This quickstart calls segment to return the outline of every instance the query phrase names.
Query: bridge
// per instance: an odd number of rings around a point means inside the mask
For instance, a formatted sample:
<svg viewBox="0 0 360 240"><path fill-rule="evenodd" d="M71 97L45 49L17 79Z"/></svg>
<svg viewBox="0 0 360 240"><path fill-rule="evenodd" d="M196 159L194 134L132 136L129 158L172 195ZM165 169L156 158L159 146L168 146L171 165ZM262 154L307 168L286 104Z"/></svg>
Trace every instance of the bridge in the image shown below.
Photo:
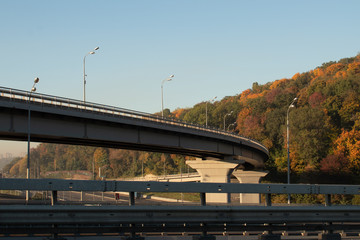
<svg viewBox="0 0 360 240"><path fill-rule="evenodd" d="M48 205L28 205L18 204L6 205L0 201L0 237L19 237L19 233L28 236L43 236L54 239L60 239L71 234L75 237L92 234L96 236L125 236L131 239L139 239L137 233L164 233L176 234L183 233L200 234L193 239L214 239L211 234L245 234L252 231L259 233L267 232L263 239L280 239L279 233L298 231L324 231L322 239L339 239L344 230L358 232L360 228L360 206L337 206L332 204L331 196L339 194L360 194L360 186L327 185L258 184L259 178L267 173L259 171L268 157L268 150L260 143L251 139L224 131L169 119L165 119L149 114L81 101L5 88L0 88L0 139L26 141L29 132L33 141L109 147L182 154L197 158L187 163L198 171L202 183L183 182L165 182L83 181L47 179L0 179L0 190L49 191L51 197ZM61 202L57 197L59 191L98 192L128 192L129 197L128 206L108 205L87 205L82 202ZM146 205L138 205L135 197L136 193L161 192L199 193L199 203L172 206ZM289 205L273 206L271 197L275 194L324 194L324 205ZM256 195L259 201L249 205L228 203L228 196L232 193L244 195ZM230 174L236 176L240 183L228 183ZM31 111L31 130L27 123ZM265 199L260 203L259 194ZM236 169L241 165L241 170Z"/></svg>
<svg viewBox="0 0 360 240"><path fill-rule="evenodd" d="M26 141L28 132L27 125L27 119L29 108L31 112L31 137L32 141L60 143L122 148L136 150L151 151L180 154L202 158L215 158L223 160L230 159L242 160L247 164L262 168L264 161L268 155L268 150L260 142L221 130L159 117L155 115L114 107L91 103L59 97L5 88L0 88L0 96L1 122L0 137L4 139Z"/></svg>
<svg viewBox="0 0 360 240"><path fill-rule="evenodd" d="M20 233L29 236L47 236L53 239L63 239L67 237L96 236L122 236L128 239L140 239L137 234L174 234L180 237L183 233L199 235L192 239L215 239L212 235L229 235L245 236L251 233L259 234L262 239L269 239L280 240L281 235L285 236L301 232L297 239L302 238L311 232L319 233L322 239L340 239L351 233L359 239L360 221L360 205L332 205L332 196L339 194L360 194L360 186L342 185L279 184L250 184L216 183L137 182L105 181L65 180L53 179L0 179L0 190L15 190L50 191L51 201L46 205L31 204L27 205L16 204L8 205L0 200L0 237L18 237ZM82 202L70 202L58 201L58 191L98 192L129 192L128 205L108 204L86 204ZM134 192L148 193L153 192L183 192L199 193L200 201L189 204L165 205L138 205ZM256 205L215 205L207 202L206 193L220 193L255 193L264 195L264 201ZM272 196L277 194L315 194L324 196L324 205L272 205Z"/></svg>
<svg viewBox="0 0 360 240"><path fill-rule="evenodd" d="M243 170L257 170L262 168L269 154L267 148L257 141L225 131L170 119L165 119L155 115L114 107L65 98L0 87L0 139L26 141L29 133L32 141L54 143L73 144L137 150L180 154L197 158L186 163L199 172L202 182L229 182L229 175L234 174L242 182L257 182L266 173L253 171L247 172ZM229 202L229 196L222 194L213 195L213 202ZM242 171L234 171L241 165ZM31 115L31 129L28 123Z"/></svg>

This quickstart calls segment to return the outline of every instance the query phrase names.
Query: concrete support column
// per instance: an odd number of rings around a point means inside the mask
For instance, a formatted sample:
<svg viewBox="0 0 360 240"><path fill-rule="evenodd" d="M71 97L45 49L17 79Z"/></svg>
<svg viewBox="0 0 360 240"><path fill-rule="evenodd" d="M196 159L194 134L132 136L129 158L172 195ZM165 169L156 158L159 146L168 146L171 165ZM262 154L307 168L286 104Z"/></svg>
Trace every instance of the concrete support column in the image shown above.
<svg viewBox="0 0 360 240"><path fill-rule="evenodd" d="M256 183L256 184L260 183L260 179L268 174L268 172L262 171L248 171L240 170L236 170L231 174L233 175L238 179L239 183ZM253 204L260 204L260 194L256 194L242 193L240 195L240 203Z"/></svg>
<svg viewBox="0 0 360 240"><path fill-rule="evenodd" d="M236 160L229 160L225 161L218 159L208 159L204 160L199 158L196 160L185 161L190 167L197 170L201 177L201 182L209 182L224 183L228 183L232 172L241 162ZM230 203L230 194L222 193L206 193L206 203Z"/></svg>

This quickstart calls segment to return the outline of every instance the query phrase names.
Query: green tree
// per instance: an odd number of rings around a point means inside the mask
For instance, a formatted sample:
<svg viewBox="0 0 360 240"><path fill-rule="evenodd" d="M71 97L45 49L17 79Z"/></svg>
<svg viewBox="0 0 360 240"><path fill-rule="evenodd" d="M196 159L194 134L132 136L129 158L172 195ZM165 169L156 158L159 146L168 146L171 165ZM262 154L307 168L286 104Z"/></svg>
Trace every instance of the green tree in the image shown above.
<svg viewBox="0 0 360 240"><path fill-rule="evenodd" d="M300 172L305 170L305 167L311 167L318 168L320 160L325 157L329 147L330 140L327 134L328 130L325 123L325 116L324 112L319 109L315 109L307 106L301 108L292 110L289 119L291 132L291 145L295 154L293 155L294 159L292 166L295 169Z"/></svg>

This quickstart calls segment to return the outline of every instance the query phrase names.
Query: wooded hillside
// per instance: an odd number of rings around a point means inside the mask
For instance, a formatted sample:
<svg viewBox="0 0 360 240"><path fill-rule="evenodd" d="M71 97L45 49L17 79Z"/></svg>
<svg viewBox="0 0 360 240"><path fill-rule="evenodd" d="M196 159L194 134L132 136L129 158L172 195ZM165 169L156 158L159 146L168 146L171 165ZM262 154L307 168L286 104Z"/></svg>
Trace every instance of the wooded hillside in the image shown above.
<svg viewBox="0 0 360 240"><path fill-rule="evenodd" d="M236 96L226 97L218 102L203 102L186 109L177 109L171 113L167 108L165 117L178 119L183 121L205 125L206 119L206 105L208 110L208 125L212 127L224 128L259 141L269 148L270 157L265 166L272 173L267 176L267 181L278 182L286 182L287 161L286 142L286 116L289 109L290 152L292 175L292 182L303 182L322 183L326 182L349 183L360 182L358 178L360 171L360 54L355 57L342 59L336 62L329 62L308 72L302 73L297 73L290 79L285 78L262 85L254 82L251 89L246 90ZM32 168L38 170L33 172L34 176L43 175L48 171L63 170L87 170L92 171L94 161L95 169L102 166L108 177L135 176L150 173L157 175L172 173L187 172L184 156L113 149L47 144L42 144L32 151ZM14 161L3 170L13 176L25 176L26 168L26 158ZM289 108L291 103L296 96L295 107ZM224 126L224 116L232 111L234 112L226 117L226 126Z"/></svg>

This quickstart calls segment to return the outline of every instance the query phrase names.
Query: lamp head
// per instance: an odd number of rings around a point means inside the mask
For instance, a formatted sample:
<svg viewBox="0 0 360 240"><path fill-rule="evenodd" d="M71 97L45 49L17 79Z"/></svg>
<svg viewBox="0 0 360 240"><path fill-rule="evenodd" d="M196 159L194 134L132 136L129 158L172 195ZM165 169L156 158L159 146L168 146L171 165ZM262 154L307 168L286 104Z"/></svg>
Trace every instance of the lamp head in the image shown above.
<svg viewBox="0 0 360 240"><path fill-rule="evenodd" d="M31 90L31 92L36 92L36 87L33 87Z"/></svg>
<svg viewBox="0 0 360 240"><path fill-rule="evenodd" d="M96 52L93 51L89 52L89 54L96 54L94 53Z"/></svg>
<svg viewBox="0 0 360 240"><path fill-rule="evenodd" d="M226 114L225 117L230 115L234 112L232 110L231 112Z"/></svg>
<svg viewBox="0 0 360 240"><path fill-rule="evenodd" d="M35 78L34 81L34 83L38 83L39 82L39 78Z"/></svg>
<svg viewBox="0 0 360 240"><path fill-rule="evenodd" d="M99 47L97 47L94 49L95 51L99 49Z"/></svg>
<svg viewBox="0 0 360 240"><path fill-rule="evenodd" d="M174 76L175 75L170 75L170 77L168 78L173 78Z"/></svg>
<svg viewBox="0 0 360 240"><path fill-rule="evenodd" d="M290 106L291 107L295 107L295 102L296 102L298 98L296 97L295 97L292 102Z"/></svg>

